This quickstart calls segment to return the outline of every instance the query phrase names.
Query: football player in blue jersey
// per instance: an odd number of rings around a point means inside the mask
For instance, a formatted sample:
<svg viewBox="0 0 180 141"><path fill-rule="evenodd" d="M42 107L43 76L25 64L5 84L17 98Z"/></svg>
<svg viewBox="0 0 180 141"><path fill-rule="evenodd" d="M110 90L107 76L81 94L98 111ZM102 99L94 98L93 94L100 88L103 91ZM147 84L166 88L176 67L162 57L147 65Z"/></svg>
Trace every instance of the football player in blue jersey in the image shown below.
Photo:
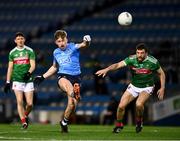
<svg viewBox="0 0 180 141"><path fill-rule="evenodd" d="M57 71L58 75L58 84L59 88L65 92L68 98L68 102L64 115L63 119L60 121L61 131L61 132L66 133L68 132L68 122L71 116L75 110L77 104L81 97L80 96L80 88L81 78L80 74L81 74L79 58L79 49L88 47L90 45L91 39L90 35L85 35L82 42L77 44L76 43L68 42L67 35L66 31L62 30L57 30L54 35L55 40L55 44L59 47L55 49L53 53L53 57L54 57L52 66L49 68L47 72L42 75L35 78L34 82L39 85L42 81L52 75Z"/></svg>

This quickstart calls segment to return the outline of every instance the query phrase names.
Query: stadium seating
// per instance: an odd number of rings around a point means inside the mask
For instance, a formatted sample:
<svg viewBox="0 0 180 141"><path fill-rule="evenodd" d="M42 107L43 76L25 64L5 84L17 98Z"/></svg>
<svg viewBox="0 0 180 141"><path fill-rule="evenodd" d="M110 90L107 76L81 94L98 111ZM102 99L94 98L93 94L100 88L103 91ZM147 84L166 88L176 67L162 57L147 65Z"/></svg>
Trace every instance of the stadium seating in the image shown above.
<svg viewBox="0 0 180 141"><path fill-rule="evenodd" d="M180 72L179 66L180 60L178 53L180 50L179 46L180 26L180 1L163 0L153 0L149 1L143 0L132 1L134 0L121 1L116 3L110 0L93 0L89 1L77 0L68 0L68 2L65 0L29 0L25 2L18 0L0 0L0 39L1 48L5 50L0 52L1 59L0 63L0 72L3 76L0 85L3 85L7 68L8 52L12 48L13 36L15 32L20 31L24 32L27 36L27 45L33 48L37 52L38 64L34 75L39 75L43 73L48 69L52 62L52 57L51 55L56 46L54 44L53 34L57 29L62 28L66 30L70 41L80 42L85 34L90 34L92 37L91 47L86 50L81 50L81 61L83 78L82 83L82 101L76 111L91 111L95 114L100 114L107 106L102 103L109 103L109 98L114 92L119 99L121 92L126 88L127 84L122 76L126 75L125 71L114 72L108 76L106 80L110 91L108 94L104 94L98 95L94 89L94 76L93 59L100 61L102 67L106 67L108 65L124 59L128 55L134 52L135 45L139 42L145 42L150 46L150 50L154 55L163 50L160 46L161 42L168 41L171 43L173 52L171 57L174 57L176 71ZM61 91L58 90L56 83L56 77L54 76L46 80L38 89L36 97L37 98L36 109L61 110L65 109L65 104L61 104L66 101ZM117 19L118 14L124 11L129 11L133 16L133 24L129 27L122 27L118 24ZM160 59L160 62L164 68L173 61L161 54L156 58ZM114 84L114 76L116 76L117 81ZM56 107L51 106L52 103L56 103ZM105 6L105 3L109 3L109 7ZM169 52L169 48L164 50ZM169 84L170 89L173 88ZM0 92L2 94L2 88Z"/></svg>

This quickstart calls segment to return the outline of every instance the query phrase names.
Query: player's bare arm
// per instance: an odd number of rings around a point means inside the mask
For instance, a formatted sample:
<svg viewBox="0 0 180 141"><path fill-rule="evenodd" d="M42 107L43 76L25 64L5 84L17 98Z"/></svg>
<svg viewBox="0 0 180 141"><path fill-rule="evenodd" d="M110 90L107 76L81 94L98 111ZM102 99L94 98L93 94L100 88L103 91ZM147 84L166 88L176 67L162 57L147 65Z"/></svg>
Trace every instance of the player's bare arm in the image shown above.
<svg viewBox="0 0 180 141"><path fill-rule="evenodd" d="M8 64L8 68L6 81L9 83L10 83L12 73L13 69L13 62L11 60Z"/></svg>
<svg viewBox="0 0 180 141"><path fill-rule="evenodd" d="M54 64L47 70L49 71L45 71L47 72L42 75L38 76L35 77L34 82L36 85L40 85L44 80L45 79L52 75L57 71L56 64L52 63Z"/></svg>
<svg viewBox="0 0 180 141"><path fill-rule="evenodd" d="M91 39L90 35L85 35L83 38L83 42L78 44L78 48L85 48L90 46Z"/></svg>
<svg viewBox="0 0 180 141"><path fill-rule="evenodd" d="M113 64L106 68L98 71L97 70L96 75L100 76L105 77L108 72L111 71L116 70L120 68L127 66L126 65L124 61L120 61L120 62Z"/></svg>
<svg viewBox="0 0 180 141"><path fill-rule="evenodd" d="M159 100L163 100L164 96L165 88L165 74L162 68L160 67L157 71L159 75L160 79L160 84L161 86L157 93Z"/></svg>
<svg viewBox="0 0 180 141"><path fill-rule="evenodd" d="M31 58L30 63L30 68L28 72L32 73L35 69L36 64L35 66L35 60L32 60Z"/></svg>
<svg viewBox="0 0 180 141"><path fill-rule="evenodd" d="M49 69L47 72L42 75L44 76L42 77L47 78L55 73L57 70L56 64L54 63Z"/></svg>

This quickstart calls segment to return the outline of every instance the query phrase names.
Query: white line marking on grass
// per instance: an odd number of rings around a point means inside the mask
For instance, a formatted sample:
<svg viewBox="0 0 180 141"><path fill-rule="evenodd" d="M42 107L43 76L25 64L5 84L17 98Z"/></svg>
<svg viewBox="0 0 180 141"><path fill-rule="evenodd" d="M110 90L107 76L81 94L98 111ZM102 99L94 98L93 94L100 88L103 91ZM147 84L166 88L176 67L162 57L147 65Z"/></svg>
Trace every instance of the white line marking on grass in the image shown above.
<svg viewBox="0 0 180 141"><path fill-rule="evenodd" d="M32 140L32 138L27 138L15 137L8 137L0 136L0 139L4 139L17 140Z"/></svg>

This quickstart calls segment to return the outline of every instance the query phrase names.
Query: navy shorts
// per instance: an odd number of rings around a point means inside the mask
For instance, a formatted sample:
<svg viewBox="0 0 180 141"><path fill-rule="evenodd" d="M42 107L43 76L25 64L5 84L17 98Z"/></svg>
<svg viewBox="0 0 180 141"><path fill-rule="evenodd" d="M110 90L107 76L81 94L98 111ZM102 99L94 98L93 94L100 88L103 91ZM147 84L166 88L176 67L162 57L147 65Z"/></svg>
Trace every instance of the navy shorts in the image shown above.
<svg viewBox="0 0 180 141"><path fill-rule="evenodd" d="M59 80L59 79L64 78L65 78L70 81L73 86L75 83L79 83L81 86L81 75L74 75L62 74L58 74L58 82Z"/></svg>

